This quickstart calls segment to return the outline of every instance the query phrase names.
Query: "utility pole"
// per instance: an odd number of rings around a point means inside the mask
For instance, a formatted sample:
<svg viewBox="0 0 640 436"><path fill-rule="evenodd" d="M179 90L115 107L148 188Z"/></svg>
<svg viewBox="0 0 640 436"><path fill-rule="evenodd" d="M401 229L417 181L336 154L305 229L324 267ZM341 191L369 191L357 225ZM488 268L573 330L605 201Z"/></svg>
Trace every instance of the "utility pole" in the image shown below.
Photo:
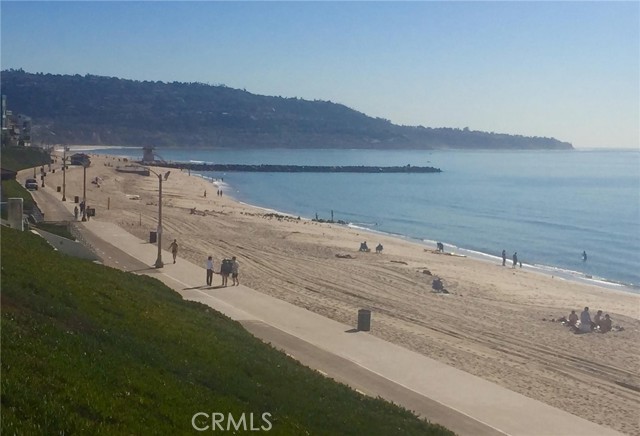
<svg viewBox="0 0 640 436"><path fill-rule="evenodd" d="M63 157L63 176L62 197L62 201L66 201L66 158L67 160L66 153L68 148L65 144L64 146Z"/></svg>
<svg viewBox="0 0 640 436"><path fill-rule="evenodd" d="M86 192L86 170L87 166L85 161L83 164L83 209L82 207L83 212L81 221L85 222L86 220L87 222L87 213Z"/></svg>

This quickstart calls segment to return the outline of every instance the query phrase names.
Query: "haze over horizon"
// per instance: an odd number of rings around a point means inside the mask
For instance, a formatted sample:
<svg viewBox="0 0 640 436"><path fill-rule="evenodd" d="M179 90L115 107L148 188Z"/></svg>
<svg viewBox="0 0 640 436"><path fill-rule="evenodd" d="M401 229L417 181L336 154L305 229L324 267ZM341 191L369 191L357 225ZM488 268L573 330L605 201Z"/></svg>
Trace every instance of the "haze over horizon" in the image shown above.
<svg viewBox="0 0 640 436"><path fill-rule="evenodd" d="M636 2L163 2L61 2L1 1L1 69L20 68L32 73L91 74L138 80L218 83L257 94L334 101L374 117L385 118L396 124L459 128L531 136L551 137L572 143L576 148L640 148L640 4Z"/></svg>

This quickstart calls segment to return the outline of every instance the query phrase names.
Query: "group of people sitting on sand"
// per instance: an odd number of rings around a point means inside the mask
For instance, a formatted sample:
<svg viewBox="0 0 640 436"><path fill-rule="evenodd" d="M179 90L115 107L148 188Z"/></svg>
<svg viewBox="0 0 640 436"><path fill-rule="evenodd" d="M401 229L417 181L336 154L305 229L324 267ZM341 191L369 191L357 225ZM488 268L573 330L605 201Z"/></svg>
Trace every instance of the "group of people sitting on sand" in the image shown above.
<svg viewBox="0 0 640 436"><path fill-rule="evenodd" d="M359 252L370 252L370 249L369 249L366 241L365 241L360 244ZM382 252L383 248L382 244L379 243L376 247L375 250L377 254L383 253Z"/></svg>
<svg viewBox="0 0 640 436"><path fill-rule="evenodd" d="M592 321L588 306L587 308L586 306L579 316L577 315L575 310L572 310L565 324L577 333L585 333L596 332L605 333L612 330L612 320L608 314L603 315L603 310L598 310Z"/></svg>

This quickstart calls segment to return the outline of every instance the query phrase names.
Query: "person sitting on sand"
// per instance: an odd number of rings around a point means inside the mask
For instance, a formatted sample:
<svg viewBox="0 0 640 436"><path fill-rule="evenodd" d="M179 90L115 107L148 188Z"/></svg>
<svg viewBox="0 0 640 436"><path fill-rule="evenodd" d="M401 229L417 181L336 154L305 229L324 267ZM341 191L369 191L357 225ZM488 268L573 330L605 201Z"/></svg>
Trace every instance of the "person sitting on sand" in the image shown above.
<svg viewBox="0 0 640 436"><path fill-rule="evenodd" d="M383 251L383 247L381 243L379 243L376 247L376 253L379 254Z"/></svg>
<svg viewBox="0 0 640 436"><path fill-rule="evenodd" d="M603 314L602 310L598 310L592 322L592 325L593 329L600 327L602 319L602 314Z"/></svg>
<svg viewBox="0 0 640 436"><path fill-rule="evenodd" d="M604 319L601 320L600 325L600 331L601 333L605 333L611 331L612 327L612 321L609 315L610 314L605 314Z"/></svg>
<svg viewBox="0 0 640 436"><path fill-rule="evenodd" d="M370 251L367 245L367 242L365 241L362 243L361 243L359 251L364 252L368 252Z"/></svg>
<svg viewBox="0 0 640 436"><path fill-rule="evenodd" d="M592 331L592 323L589 311L589 307L585 307L583 312L581 313L580 318L580 324L579 328L581 333L587 333Z"/></svg>
<svg viewBox="0 0 640 436"><path fill-rule="evenodd" d="M574 309L573 311L572 309L571 313L568 318L568 325L574 328L579 318Z"/></svg>

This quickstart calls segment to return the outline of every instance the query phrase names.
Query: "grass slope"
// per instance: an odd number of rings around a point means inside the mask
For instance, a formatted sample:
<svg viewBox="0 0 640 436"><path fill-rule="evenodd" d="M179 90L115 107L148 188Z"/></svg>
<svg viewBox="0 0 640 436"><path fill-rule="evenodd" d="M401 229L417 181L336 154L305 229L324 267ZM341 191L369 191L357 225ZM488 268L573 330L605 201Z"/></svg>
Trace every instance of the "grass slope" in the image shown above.
<svg viewBox="0 0 640 436"><path fill-rule="evenodd" d="M46 151L37 147L5 147L3 146L0 151L0 156L2 168L9 169L16 171L37 166L46 165L51 162L50 154Z"/></svg>
<svg viewBox="0 0 640 436"><path fill-rule="evenodd" d="M244 413L253 413L259 426L262 413L271 413L272 434L445 435L449 430L423 422L407 411L378 399L368 398L325 378L259 341L243 329L240 324L201 304L183 301L179 295L152 278L126 273L53 252L43 239L28 233L2 227L2 290L1 297L2 381L2 417L1 430L3 434L179 434L196 433L190 422L196 412L233 414L236 420Z"/></svg>

